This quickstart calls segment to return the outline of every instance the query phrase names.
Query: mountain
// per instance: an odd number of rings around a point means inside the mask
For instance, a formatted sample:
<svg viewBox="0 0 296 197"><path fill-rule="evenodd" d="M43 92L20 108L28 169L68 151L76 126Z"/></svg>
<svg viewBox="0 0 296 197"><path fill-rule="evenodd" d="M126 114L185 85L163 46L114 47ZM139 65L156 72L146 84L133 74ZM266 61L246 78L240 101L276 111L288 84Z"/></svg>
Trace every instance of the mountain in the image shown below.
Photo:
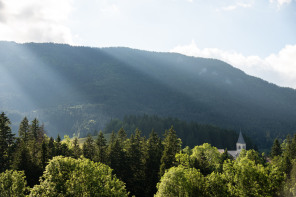
<svg viewBox="0 0 296 197"><path fill-rule="evenodd" d="M226 63L218 60L190 57L174 53L149 52L127 48L102 48L76 47L63 44L43 43L44 44L33 43L19 44L12 42L0 42L0 110L5 112L12 119L14 131L25 114L30 119L37 117L42 122L50 135L81 133L85 133L103 129L107 122L114 118L122 118L126 115L148 114L166 117L174 117L184 120L213 125L227 129L239 130L248 135L261 149L269 146L273 139L296 131L296 93L294 89L279 87L257 78L250 76Z"/></svg>

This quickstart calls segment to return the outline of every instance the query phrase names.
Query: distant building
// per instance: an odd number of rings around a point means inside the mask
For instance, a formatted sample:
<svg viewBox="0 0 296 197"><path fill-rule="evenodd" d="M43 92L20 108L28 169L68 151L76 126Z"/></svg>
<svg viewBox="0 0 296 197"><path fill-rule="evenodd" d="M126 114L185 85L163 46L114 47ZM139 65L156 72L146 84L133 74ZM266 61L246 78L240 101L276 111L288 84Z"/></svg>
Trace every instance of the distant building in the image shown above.
<svg viewBox="0 0 296 197"><path fill-rule="evenodd" d="M236 150L229 150L228 153L229 154L234 158L237 158L239 155L242 149L246 149L246 144L243 137L242 133L240 132L238 140L236 144ZM224 153L224 149L219 149L217 150L221 153Z"/></svg>

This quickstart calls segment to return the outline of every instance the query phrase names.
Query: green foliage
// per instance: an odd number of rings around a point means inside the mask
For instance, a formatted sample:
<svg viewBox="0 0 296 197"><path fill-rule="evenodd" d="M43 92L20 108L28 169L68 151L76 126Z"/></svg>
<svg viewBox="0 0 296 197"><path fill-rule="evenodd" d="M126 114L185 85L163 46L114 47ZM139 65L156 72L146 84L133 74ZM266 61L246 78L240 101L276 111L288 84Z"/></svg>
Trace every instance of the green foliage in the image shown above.
<svg viewBox="0 0 296 197"><path fill-rule="evenodd" d="M118 133L112 132L108 145L101 131L95 141L90 135L85 141L83 148L83 154L91 159L80 157L82 153L77 137L72 142L68 136L62 141L59 135L55 141L43 134L44 128L38 124L38 120L34 119L29 127L28 140L25 140L25 134L15 139L10 128L10 122L3 112L0 118L1 135L7 137L1 140L2 150L6 150L1 157L7 160L0 160L5 168L23 171L18 176L16 171L7 171L1 174L4 178L0 177L1 191L0 196L15 195L11 192L18 192L20 196L28 194L25 179L33 189L30 196L71 196L75 195L82 196L128 196L126 189L131 195L142 196L151 196L157 192L156 196L275 196L279 195L290 196L295 195L296 187L295 181L296 163L294 150L296 149L296 134L292 139L288 136L281 145L282 154L274 156L269 164L263 154L261 155L255 150L242 150L237 160L231 160L226 152L221 155L216 148L207 143L191 148L187 147L181 150L181 141L178 137L173 127L165 133L163 142L153 130L148 139L142 136L140 130L136 129L134 134L129 137L123 128L119 129ZM55 155L65 155L71 157L55 157ZM98 160L107 162L110 167L103 164ZM21 123L19 131L23 131L23 127ZM38 179L43 174L39 184ZM18 186L13 186L15 180Z"/></svg>
<svg viewBox="0 0 296 197"><path fill-rule="evenodd" d="M34 171L35 165L31 157L28 146L26 145L24 141L21 141L17 146L16 150L14 154L14 158L12 166L12 169L19 171L23 171L26 177L27 181L30 186L32 186L36 183L35 170ZM38 180L39 176L38 178L37 176L37 182Z"/></svg>
<svg viewBox="0 0 296 197"><path fill-rule="evenodd" d="M273 145L271 149L271 157L280 156L282 154L282 150L278 139L276 138L274 141Z"/></svg>
<svg viewBox="0 0 296 197"><path fill-rule="evenodd" d="M56 155L55 144L54 145L54 140L52 137L49 139L48 146L48 158L51 159Z"/></svg>
<svg viewBox="0 0 296 197"><path fill-rule="evenodd" d="M292 159L296 159L296 134L294 134L291 144Z"/></svg>
<svg viewBox="0 0 296 197"><path fill-rule="evenodd" d="M83 145L82 151L85 158L87 158L91 160L94 160L96 152L95 147L95 143L92 137L89 135L87 138L87 139Z"/></svg>
<svg viewBox="0 0 296 197"><path fill-rule="evenodd" d="M220 197L228 197L232 196L229 190L228 185L227 179L226 179L224 174L223 173L213 172L207 176L206 177L206 190L205 188L207 195L204 196L206 196L213 197L211 196Z"/></svg>
<svg viewBox="0 0 296 197"><path fill-rule="evenodd" d="M10 166L12 159L12 154L14 142L14 135L11 131L10 125L10 121L3 111L0 116L0 172L2 172L6 170Z"/></svg>
<svg viewBox="0 0 296 197"><path fill-rule="evenodd" d="M27 184L25 178L24 172L21 171L7 170L4 172L0 173L0 196L3 197L25 197L25 195L29 192L29 188L25 185Z"/></svg>
<svg viewBox="0 0 296 197"><path fill-rule="evenodd" d="M59 156L52 159L48 165L42 177L40 185L35 185L31 192L30 196L84 196L88 197L97 196L128 196L128 193L126 192L124 183L117 179L115 175L112 175L112 170L108 166L101 163L96 163L87 159L82 158L76 159L65 157Z"/></svg>
<svg viewBox="0 0 296 197"><path fill-rule="evenodd" d="M214 147L207 143L202 144L204 145L199 146L195 146L192 150L191 160L192 159L196 161L196 162L195 166L199 169L201 169L201 171L204 175L208 174L217 169L218 169L220 162L221 158L221 154L218 151L216 147Z"/></svg>
<svg viewBox="0 0 296 197"><path fill-rule="evenodd" d="M280 143L280 148L276 148L279 146L277 141L276 140L271 150L271 155L275 155L272 159L272 164L277 167L283 172L286 174L285 183L281 192L281 195L284 196L291 197L296 195L296 185L295 187L296 179L295 181L296 173L296 157L295 159L296 152L295 154L296 146L296 134L294 134L292 141L289 135L288 135L285 140L284 139L281 145ZM280 154L275 154L275 153L277 149L280 150Z"/></svg>
<svg viewBox="0 0 296 197"><path fill-rule="evenodd" d="M25 142L27 142L29 138L29 122L27 118L28 117L24 117L24 118L20 124L18 132L20 138Z"/></svg>
<svg viewBox="0 0 296 197"><path fill-rule="evenodd" d="M144 150L144 146L145 142L143 137L141 137L141 132L137 129L134 136L133 134L127 143L127 159L126 168L130 169L129 170L129 174L128 177L124 178L125 181L127 185L127 188L133 195L138 196L144 195L144 194L146 190L147 189L142 186L145 185L145 171L144 169L145 155L143 154Z"/></svg>
<svg viewBox="0 0 296 197"><path fill-rule="evenodd" d="M182 140L184 146L193 147L198 144L209 143L216 147L222 148L235 149L235 142L239 136L235 131L222 129L214 126L203 124L199 124L195 122L191 122L189 123L176 118L169 118L161 117L154 115L153 116L147 115L130 115L124 117L122 121L116 119L109 122L106 126L104 130L105 133L110 133L114 130L117 131L121 128L124 128L127 133L130 134L137 128L142 131L144 136L148 137L152 129L160 136L162 135L162 132L168 129L173 125L178 135ZM247 143L249 148L253 148L255 147L249 138L246 138Z"/></svg>
<svg viewBox="0 0 296 197"><path fill-rule="evenodd" d="M287 197L292 197L296 195L296 162L295 159L292 165L292 169L289 175L290 175L290 178L287 179L284 187L283 195Z"/></svg>
<svg viewBox="0 0 296 197"><path fill-rule="evenodd" d="M78 138L76 136L73 141L72 149L73 155L73 157L77 159L78 158L82 155L82 151L80 147L78 142Z"/></svg>
<svg viewBox="0 0 296 197"><path fill-rule="evenodd" d="M257 151L253 150L248 150L248 151L244 149L240 152L240 154L236 160L239 161L244 158L249 158L247 159L251 160L255 162L255 164L259 164L264 165L266 164L266 160L263 153L261 156Z"/></svg>
<svg viewBox="0 0 296 197"><path fill-rule="evenodd" d="M177 137L176 132L172 126L170 129L165 132L165 137L163 141L163 145L164 149L161 159L160 172L159 172L161 177L165 172L165 170L170 168L170 167L174 166L175 162L176 161L175 156L181 149L181 145L182 141Z"/></svg>
<svg viewBox="0 0 296 197"><path fill-rule="evenodd" d="M214 171L218 171L221 163L222 157L222 156L218 151L216 147L214 147L207 143L204 144L199 146L195 146L192 150L188 147L185 148L181 153L177 154L176 155L176 159L179 165L181 165L190 168L195 168L200 170L202 174L206 175L211 173Z"/></svg>
<svg viewBox="0 0 296 197"><path fill-rule="evenodd" d="M122 139L119 139L117 135L113 132L111 135L111 136L108 147L108 165L113 169L115 174L121 179L124 180L124 178L128 178L129 170L127 165L126 164L127 160L126 153L124 149L124 147L125 141L122 141Z"/></svg>
<svg viewBox="0 0 296 197"><path fill-rule="evenodd" d="M228 190L232 196L238 196L273 196L279 192L285 177L283 172L279 170L276 166L267 165L266 167L261 164L256 164L256 161L249 159L246 155L238 160L232 161L229 160L223 164L223 173L227 182Z"/></svg>
<svg viewBox="0 0 296 197"><path fill-rule="evenodd" d="M127 135L124 129L122 128L121 127L118 131L117 136L118 139L123 146L124 144L127 139Z"/></svg>
<svg viewBox="0 0 296 197"><path fill-rule="evenodd" d="M29 130L30 135L31 136L29 136L31 140L36 140L36 141L41 137L43 136L40 133L39 121L35 118L32 122L30 126L30 132Z"/></svg>
<svg viewBox="0 0 296 197"><path fill-rule="evenodd" d="M146 151L145 153L146 157L145 162L145 174L146 196L153 196L156 192L157 191L156 186L159 180L159 173L163 148L161 140L156 133L152 130L146 143L147 143Z"/></svg>
<svg viewBox="0 0 296 197"><path fill-rule="evenodd" d="M278 166L263 162L263 164L258 152L252 150L241 152L241 154L237 160L231 160L229 159L224 161L222 170L219 173L215 167L221 162L220 153L208 144L200 145L191 150L188 148L184 149L182 153L175 155L179 163L179 166L170 168L161 178L161 180L158 184L158 188L157 195L164 196L221 196L221 197L228 196L246 197L251 196L275 196L280 195L285 178L285 174ZM196 159L204 160L203 165L208 166L210 160L214 163L212 171L208 171L204 176L198 169L204 170L205 166L193 165ZM199 175L194 175L202 178L203 181L196 183L189 181L195 178L189 178L184 175L188 170L192 174L198 171ZM201 185L204 193L200 194L197 190L194 194L186 193ZM185 187L191 184L190 188L184 189ZM194 195L195 193L200 195Z"/></svg>
<svg viewBox="0 0 296 197"><path fill-rule="evenodd" d="M107 163L107 141L104 136L104 134L100 131L97 137L96 144L97 148L96 161L103 163Z"/></svg>
<svg viewBox="0 0 296 197"><path fill-rule="evenodd" d="M48 145L46 141L47 140L43 140L41 146L41 164L43 169L45 169L45 168L47 164L48 159L49 161L48 154Z"/></svg>
<svg viewBox="0 0 296 197"><path fill-rule="evenodd" d="M185 168L181 166L177 166L179 167L173 167L168 170L161 178L160 182L157 185L158 190L155 196L157 197L178 196L190 197L199 196L205 196L206 192L206 181L203 175L197 170L193 168Z"/></svg>

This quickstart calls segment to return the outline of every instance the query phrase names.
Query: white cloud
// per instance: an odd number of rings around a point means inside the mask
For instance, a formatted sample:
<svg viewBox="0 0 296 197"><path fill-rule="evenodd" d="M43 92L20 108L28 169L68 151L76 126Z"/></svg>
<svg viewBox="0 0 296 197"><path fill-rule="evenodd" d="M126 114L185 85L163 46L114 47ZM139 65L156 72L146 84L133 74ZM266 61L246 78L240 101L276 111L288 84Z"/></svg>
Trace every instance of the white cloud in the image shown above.
<svg viewBox="0 0 296 197"><path fill-rule="evenodd" d="M190 56L210 58L214 58L222 60L242 70L248 74L259 77L263 79L276 84L280 86L296 88L296 63L295 59L296 55L296 45L288 45L286 46L276 54L272 54L264 58L257 56L245 56L240 53L233 51L225 51L220 49L214 48L206 48L202 49L198 48L194 41L189 45L181 46L177 46L170 51L184 54Z"/></svg>
<svg viewBox="0 0 296 197"><path fill-rule="evenodd" d="M291 0L270 0L270 3L277 3L278 7L280 7L285 4L289 4L293 1Z"/></svg>
<svg viewBox="0 0 296 197"><path fill-rule="evenodd" d="M72 10L71 3L72 0L62 0L64 1L56 0L28 0L24 1L12 0L0 0L0 30L0 40L12 40L18 42L51 42L72 43L72 37L71 30L67 26L68 18Z"/></svg>
<svg viewBox="0 0 296 197"><path fill-rule="evenodd" d="M219 10L226 11L230 11L235 10L239 8L249 8L253 6L253 1L250 2L249 0L248 3L242 2L238 2L235 4L222 7L217 9L217 11L221 11Z"/></svg>

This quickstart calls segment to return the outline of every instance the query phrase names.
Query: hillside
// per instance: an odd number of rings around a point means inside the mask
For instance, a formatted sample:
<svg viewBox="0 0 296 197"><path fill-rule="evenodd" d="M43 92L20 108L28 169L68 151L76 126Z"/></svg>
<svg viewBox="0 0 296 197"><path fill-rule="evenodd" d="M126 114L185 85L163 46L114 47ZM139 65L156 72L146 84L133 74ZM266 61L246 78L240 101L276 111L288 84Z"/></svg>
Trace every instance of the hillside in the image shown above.
<svg viewBox="0 0 296 197"><path fill-rule="evenodd" d="M226 129L241 130L249 136L261 148L268 146L274 137L280 137L296 131L296 92L292 89L279 87L257 78L252 77L224 62L213 59L196 58L172 53L160 53L143 51L126 48L103 48L73 47L68 45L54 44L39 44L35 43L19 44L8 42L0 42L0 89L0 110L6 112L14 124L14 130L25 115L31 118L36 117L44 123L49 135L64 134L71 134L75 132L86 133L105 128L105 124L114 118L122 118L126 115L133 114L149 114L167 117L176 117L183 120L215 125Z"/></svg>

